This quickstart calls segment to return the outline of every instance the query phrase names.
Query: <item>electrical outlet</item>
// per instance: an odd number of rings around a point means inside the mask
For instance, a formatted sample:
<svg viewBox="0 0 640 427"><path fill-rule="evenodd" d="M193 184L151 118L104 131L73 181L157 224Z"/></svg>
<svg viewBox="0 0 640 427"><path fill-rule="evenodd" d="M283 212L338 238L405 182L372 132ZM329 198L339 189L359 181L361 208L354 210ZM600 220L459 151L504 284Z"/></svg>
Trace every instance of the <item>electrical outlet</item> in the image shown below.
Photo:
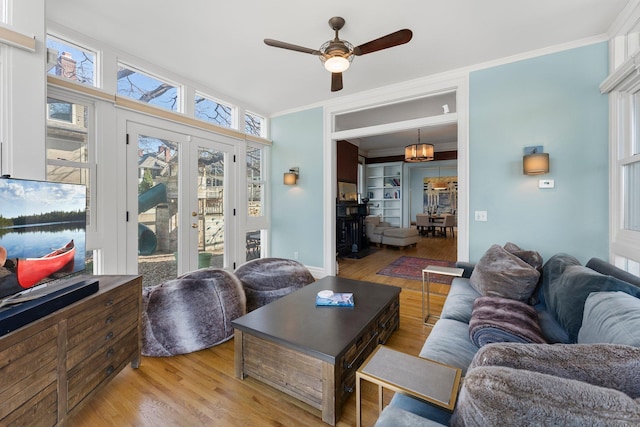
<svg viewBox="0 0 640 427"><path fill-rule="evenodd" d="M293 255L293 259L295 260L299 260L298 259L299 254L298 251L294 251Z"/></svg>
<svg viewBox="0 0 640 427"><path fill-rule="evenodd" d="M486 222L487 220L487 211L475 211L475 221L479 221Z"/></svg>

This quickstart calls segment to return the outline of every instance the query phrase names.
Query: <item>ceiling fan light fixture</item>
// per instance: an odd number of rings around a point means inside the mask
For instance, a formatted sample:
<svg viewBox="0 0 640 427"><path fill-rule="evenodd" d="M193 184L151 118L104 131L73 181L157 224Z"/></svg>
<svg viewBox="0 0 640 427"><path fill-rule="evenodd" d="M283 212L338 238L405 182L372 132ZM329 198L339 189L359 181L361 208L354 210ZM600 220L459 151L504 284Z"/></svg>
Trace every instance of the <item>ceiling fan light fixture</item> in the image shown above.
<svg viewBox="0 0 640 427"><path fill-rule="evenodd" d="M349 68L350 64L349 60L341 56L335 56L327 59L324 63L325 69L330 72L335 73L339 73L343 72Z"/></svg>

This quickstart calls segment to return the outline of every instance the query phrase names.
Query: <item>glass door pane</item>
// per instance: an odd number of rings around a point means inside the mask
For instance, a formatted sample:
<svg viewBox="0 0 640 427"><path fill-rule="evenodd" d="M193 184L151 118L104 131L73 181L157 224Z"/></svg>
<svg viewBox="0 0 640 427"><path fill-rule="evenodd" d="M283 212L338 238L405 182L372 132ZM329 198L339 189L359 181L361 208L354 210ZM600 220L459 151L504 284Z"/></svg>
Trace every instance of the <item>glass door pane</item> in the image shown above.
<svg viewBox="0 0 640 427"><path fill-rule="evenodd" d="M152 286L177 277L178 242L180 227L180 212L178 204L179 174L178 160L179 144L173 140L141 134L137 134L138 160L137 201L137 227L138 273L143 275L143 286Z"/></svg>
<svg viewBox="0 0 640 427"><path fill-rule="evenodd" d="M225 152L209 147L199 146L197 150L197 201L198 237L197 241L198 253L198 268L212 267L221 268L226 266L225 257L225 190Z"/></svg>

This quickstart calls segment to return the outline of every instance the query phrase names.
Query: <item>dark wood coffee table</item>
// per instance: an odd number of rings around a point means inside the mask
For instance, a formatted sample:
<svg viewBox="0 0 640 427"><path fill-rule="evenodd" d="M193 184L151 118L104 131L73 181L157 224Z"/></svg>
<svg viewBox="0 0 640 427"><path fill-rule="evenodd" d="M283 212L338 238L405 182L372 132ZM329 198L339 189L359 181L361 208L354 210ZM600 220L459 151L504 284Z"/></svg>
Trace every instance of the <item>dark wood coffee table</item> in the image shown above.
<svg viewBox="0 0 640 427"><path fill-rule="evenodd" d="M379 343L384 343L399 326L399 296L401 289L396 287L330 276L326 277L231 322L235 329L235 371L238 378L253 377L306 403L322 412L322 421L334 426L341 415L342 405L355 389L355 374L357 369ZM315 307L315 298L317 291L329 289L335 292L353 292L355 307Z"/></svg>

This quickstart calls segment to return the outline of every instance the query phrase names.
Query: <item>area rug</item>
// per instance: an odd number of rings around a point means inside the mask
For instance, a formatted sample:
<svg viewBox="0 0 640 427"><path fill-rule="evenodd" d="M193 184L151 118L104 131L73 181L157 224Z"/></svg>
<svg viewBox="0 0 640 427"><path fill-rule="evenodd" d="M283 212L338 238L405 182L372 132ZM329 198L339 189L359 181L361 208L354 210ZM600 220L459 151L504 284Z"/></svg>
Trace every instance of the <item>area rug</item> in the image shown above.
<svg viewBox="0 0 640 427"><path fill-rule="evenodd" d="M376 274L413 280L422 280L422 270L428 266L434 266L455 267L455 262L424 258L411 257L407 256L401 256ZM449 276L431 273L429 277L431 283L451 284L453 277Z"/></svg>

